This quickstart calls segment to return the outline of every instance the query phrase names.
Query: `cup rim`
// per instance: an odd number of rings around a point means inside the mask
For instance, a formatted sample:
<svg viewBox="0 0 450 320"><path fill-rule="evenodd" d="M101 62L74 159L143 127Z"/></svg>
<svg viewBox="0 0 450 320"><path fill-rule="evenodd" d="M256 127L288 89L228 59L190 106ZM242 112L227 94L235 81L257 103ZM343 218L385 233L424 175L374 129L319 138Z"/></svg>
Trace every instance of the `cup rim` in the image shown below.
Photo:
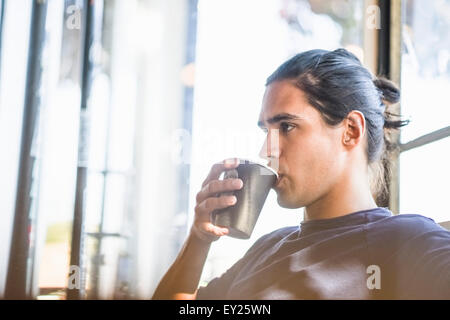
<svg viewBox="0 0 450 320"><path fill-rule="evenodd" d="M272 168L269 166L265 164L261 161L260 160L256 160L245 158L238 158L239 160L239 164L248 162L249 163L253 163L261 166L267 169L272 172L276 175L277 179L279 178L279 174Z"/></svg>

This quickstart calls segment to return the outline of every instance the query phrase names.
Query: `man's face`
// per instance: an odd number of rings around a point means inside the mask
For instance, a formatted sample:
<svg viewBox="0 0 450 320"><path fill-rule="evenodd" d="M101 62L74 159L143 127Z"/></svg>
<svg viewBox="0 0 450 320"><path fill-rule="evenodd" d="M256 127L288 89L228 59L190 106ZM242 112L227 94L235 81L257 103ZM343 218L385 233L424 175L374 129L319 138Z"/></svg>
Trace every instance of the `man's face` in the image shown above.
<svg viewBox="0 0 450 320"><path fill-rule="evenodd" d="M286 208L298 208L310 205L325 196L337 182L344 167L344 161L341 142L343 131L341 126L331 127L326 124L317 110L308 103L305 93L290 82L286 80L273 82L266 89L264 96L258 124L268 133L260 155L270 160L268 165L276 168L280 176L279 181L274 188L277 193L279 205ZM271 134L277 136L278 132L278 150L274 150L273 136L270 140Z"/></svg>

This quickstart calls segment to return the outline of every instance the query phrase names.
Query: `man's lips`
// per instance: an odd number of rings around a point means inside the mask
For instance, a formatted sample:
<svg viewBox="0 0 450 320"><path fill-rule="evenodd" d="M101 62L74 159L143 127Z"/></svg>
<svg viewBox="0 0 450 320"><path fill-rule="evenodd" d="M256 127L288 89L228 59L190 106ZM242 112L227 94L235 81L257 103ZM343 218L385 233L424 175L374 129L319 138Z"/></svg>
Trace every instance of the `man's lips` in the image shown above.
<svg viewBox="0 0 450 320"><path fill-rule="evenodd" d="M284 176L283 174L279 174L278 177L278 178L275 184L275 187L279 187L278 186L283 178Z"/></svg>

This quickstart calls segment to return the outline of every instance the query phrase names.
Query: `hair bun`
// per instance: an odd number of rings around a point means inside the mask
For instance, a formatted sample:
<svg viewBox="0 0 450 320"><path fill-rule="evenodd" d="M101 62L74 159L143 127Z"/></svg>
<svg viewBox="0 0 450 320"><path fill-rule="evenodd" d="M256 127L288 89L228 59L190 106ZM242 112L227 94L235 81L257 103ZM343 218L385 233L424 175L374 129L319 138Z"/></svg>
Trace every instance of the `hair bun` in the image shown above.
<svg viewBox="0 0 450 320"><path fill-rule="evenodd" d="M394 83L387 79L382 77L380 77L373 80L374 85L381 91L382 95L381 99L389 103L395 103L399 102L400 98L400 91L396 85Z"/></svg>
<svg viewBox="0 0 450 320"><path fill-rule="evenodd" d="M373 80L374 85L376 86L381 93L381 99L385 102L392 104L399 102L400 98L400 91L396 85L391 81L382 77L380 77ZM398 129L406 125L411 121L408 120L397 120L394 118L400 118L400 115L385 111L384 114L384 128L393 129Z"/></svg>

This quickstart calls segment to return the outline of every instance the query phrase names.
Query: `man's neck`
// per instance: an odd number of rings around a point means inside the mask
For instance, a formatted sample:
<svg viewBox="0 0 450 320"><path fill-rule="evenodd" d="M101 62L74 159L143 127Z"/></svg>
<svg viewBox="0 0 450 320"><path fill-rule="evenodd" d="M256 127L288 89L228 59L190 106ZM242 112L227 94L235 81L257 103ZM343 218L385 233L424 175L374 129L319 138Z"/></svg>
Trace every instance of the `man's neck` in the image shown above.
<svg viewBox="0 0 450 320"><path fill-rule="evenodd" d="M378 207L375 202L370 191L370 187L367 179L367 175L362 175L348 174L324 196L313 203L305 207L304 214L304 221L320 219L328 219L346 215L354 212L376 208Z"/></svg>

